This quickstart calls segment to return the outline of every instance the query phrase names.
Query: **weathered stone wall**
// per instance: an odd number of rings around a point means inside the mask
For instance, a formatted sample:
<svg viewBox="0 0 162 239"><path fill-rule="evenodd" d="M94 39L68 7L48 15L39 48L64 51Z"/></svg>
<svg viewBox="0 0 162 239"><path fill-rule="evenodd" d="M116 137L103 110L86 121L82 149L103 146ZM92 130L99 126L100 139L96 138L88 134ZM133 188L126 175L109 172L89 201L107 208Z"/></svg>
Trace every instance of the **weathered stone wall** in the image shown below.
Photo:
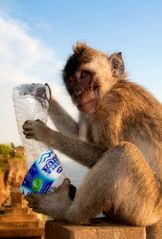
<svg viewBox="0 0 162 239"><path fill-rule="evenodd" d="M69 225L60 223L53 221L48 221L47 223L46 221L45 232L45 239L146 239L146 232L144 227L135 227L131 226L117 225L102 221L99 222L88 226L74 225Z"/></svg>

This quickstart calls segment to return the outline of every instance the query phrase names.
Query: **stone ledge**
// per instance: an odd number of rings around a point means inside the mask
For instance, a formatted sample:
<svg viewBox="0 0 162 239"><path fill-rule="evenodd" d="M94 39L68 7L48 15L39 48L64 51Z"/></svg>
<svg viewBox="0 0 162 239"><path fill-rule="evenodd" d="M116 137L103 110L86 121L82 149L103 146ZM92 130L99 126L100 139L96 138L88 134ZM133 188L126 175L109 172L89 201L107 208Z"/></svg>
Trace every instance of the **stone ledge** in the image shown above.
<svg viewBox="0 0 162 239"><path fill-rule="evenodd" d="M57 222L53 221L47 221L45 227L45 239L146 239L146 232L144 227L139 227L120 225L110 223L100 220L101 221L97 220L99 221L93 223L90 225L82 226L84 225L70 225Z"/></svg>
<svg viewBox="0 0 162 239"><path fill-rule="evenodd" d="M34 239L41 239L44 233L44 228L36 227L38 228L34 228L26 227L20 228L10 227L8 224L8 227L6 227L0 226L0 238L14 238L16 239L21 238L26 239L24 238L31 239L29 238Z"/></svg>

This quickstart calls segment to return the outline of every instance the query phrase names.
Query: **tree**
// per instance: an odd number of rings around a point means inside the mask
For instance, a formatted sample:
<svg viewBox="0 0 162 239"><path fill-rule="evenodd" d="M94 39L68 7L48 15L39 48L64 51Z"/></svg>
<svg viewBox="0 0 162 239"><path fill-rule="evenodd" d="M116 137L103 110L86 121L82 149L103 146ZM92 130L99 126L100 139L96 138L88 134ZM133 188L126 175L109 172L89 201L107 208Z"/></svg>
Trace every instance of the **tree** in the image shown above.
<svg viewBox="0 0 162 239"><path fill-rule="evenodd" d="M12 150L10 145L6 144L0 144L0 172L4 172L8 164L8 160L11 158Z"/></svg>
<svg viewBox="0 0 162 239"><path fill-rule="evenodd" d="M0 155L1 155L6 158L9 158L11 153L11 149L10 145L4 144L0 144Z"/></svg>

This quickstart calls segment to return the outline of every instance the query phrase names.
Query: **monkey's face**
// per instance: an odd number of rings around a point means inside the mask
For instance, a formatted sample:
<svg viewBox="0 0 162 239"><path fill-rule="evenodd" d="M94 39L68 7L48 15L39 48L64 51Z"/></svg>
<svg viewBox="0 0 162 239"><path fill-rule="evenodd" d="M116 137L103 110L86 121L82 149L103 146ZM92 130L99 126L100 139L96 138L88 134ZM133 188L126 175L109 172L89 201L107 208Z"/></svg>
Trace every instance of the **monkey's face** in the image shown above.
<svg viewBox="0 0 162 239"><path fill-rule="evenodd" d="M71 96L74 103L75 104L76 104L79 110L85 113L88 113L93 112L96 110L98 103L99 98L98 97L99 85L98 85L96 73L88 69L81 67L80 67L73 73L75 74L70 75L66 81L66 86Z"/></svg>
<svg viewBox="0 0 162 239"><path fill-rule="evenodd" d="M66 87L68 91L71 96L74 103L78 108L81 111L85 113L92 113L96 111L100 101L103 95L106 91L110 89L113 83L117 79L113 75L112 63L112 59L103 53L99 51L93 49L82 43L76 45L74 50L74 54L69 58L66 64L63 72L63 76ZM117 60L115 63L117 67Z"/></svg>

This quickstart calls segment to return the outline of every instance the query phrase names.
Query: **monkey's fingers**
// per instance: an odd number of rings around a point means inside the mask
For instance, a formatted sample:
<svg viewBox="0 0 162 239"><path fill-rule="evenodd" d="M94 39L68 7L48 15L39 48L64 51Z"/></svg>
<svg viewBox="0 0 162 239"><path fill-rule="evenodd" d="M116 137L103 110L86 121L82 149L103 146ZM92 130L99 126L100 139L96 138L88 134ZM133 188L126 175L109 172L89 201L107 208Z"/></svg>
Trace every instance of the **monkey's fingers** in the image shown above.
<svg viewBox="0 0 162 239"><path fill-rule="evenodd" d="M26 196L25 195L25 199L30 203L33 202L34 196L34 194L30 194Z"/></svg>
<svg viewBox="0 0 162 239"><path fill-rule="evenodd" d="M26 120L28 121L25 121L22 127L24 129L31 129L32 125L32 121L30 120Z"/></svg>
<svg viewBox="0 0 162 239"><path fill-rule="evenodd" d="M28 120L29 121L25 121L22 127L23 129L23 133L26 137L26 138L30 139L34 137L35 133L34 132L34 122L36 121L32 121ZM40 122L38 123L43 123L39 120L36 120Z"/></svg>
<svg viewBox="0 0 162 239"><path fill-rule="evenodd" d="M37 205L37 204L39 200L42 196L41 194L32 193L32 194L25 196L25 198L28 202L29 207L33 207L32 208Z"/></svg>
<svg viewBox="0 0 162 239"><path fill-rule="evenodd" d="M26 137L27 138L31 138L35 135L34 134L32 127L31 129L25 129L24 128L23 133Z"/></svg>

